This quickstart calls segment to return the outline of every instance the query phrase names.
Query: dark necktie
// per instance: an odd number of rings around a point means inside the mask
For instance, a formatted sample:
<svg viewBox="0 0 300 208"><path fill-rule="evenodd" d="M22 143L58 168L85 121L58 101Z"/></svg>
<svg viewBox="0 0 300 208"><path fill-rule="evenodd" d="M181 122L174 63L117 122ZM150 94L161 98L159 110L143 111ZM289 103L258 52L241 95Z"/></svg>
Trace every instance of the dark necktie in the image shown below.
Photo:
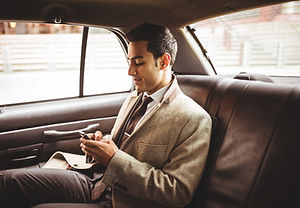
<svg viewBox="0 0 300 208"><path fill-rule="evenodd" d="M147 97L145 96L142 102L142 103L136 110L133 114L125 130L126 133L131 134L133 131L138 122L143 116L145 113L147 109L148 104L152 101L152 99L151 97Z"/></svg>
<svg viewBox="0 0 300 208"><path fill-rule="evenodd" d="M146 111L148 105L153 99L150 97L145 96L143 100L141 105L134 111L126 127L124 134L123 133L121 144L124 142L133 131L139 120L142 118ZM102 179L96 183L95 186L92 191L92 200L95 200L99 198L100 197L107 187L107 185L102 182Z"/></svg>
<svg viewBox="0 0 300 208"><path fill-rule="evenodd" d="M148 104L153 100L151 97L149 97L145 96L143 100L141 105L136 109L129 121L126 128L125 127L125 131L122 137L122 141L121 144L125 143L124 142L133 131L139 121L143 116L145 113L147 109Z"/></svg>

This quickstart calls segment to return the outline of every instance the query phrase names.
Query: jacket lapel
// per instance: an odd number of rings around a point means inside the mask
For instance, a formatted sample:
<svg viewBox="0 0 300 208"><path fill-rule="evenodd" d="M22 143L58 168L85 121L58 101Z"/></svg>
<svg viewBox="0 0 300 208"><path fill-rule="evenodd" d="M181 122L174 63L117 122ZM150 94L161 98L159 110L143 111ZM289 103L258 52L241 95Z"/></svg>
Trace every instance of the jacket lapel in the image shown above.
<svg viewBox="0 0 300 208"><path fill-rule="evenodd" d="M146 115L140 123L138 123L138 124L133 131L131 135L132 135L141 128L144 124L145 123L149 120L152 116L159 108L161 104L160 103L156 105L155 105L153 109L152 108L151 112Z"/></svg>
<svg viewBox="0 0 300 208"><path fill-rule="evenodd" d="M131 96L126 107L124 112L120 118L116 123L115 126L117 130L112 136L113 140L116 140L118 137L123 128L123 126L127 120L129 115L141 96L143 95L141 94L139 95L135 95Z"/></svg>
<svg viewBox="0 0 300 208"><path fill-rule="evenodd" d="M134 134L141 129L142 126L151 118L154 113L156 113L162 104L168 104L172 102L178 95L181 91L179 87L175 75L173 81L168 91L165 93L164 97L160 103L156 104L149 114L146 115L143 119L133 131L132 133L124 143L123 142L122 149L124 148L124 147ZM137 98L129 110L131 110L134 105L138 100ZM123 122L126 121L124 118ZM127 113L127 115L126 118L128 115Z"/></svg>

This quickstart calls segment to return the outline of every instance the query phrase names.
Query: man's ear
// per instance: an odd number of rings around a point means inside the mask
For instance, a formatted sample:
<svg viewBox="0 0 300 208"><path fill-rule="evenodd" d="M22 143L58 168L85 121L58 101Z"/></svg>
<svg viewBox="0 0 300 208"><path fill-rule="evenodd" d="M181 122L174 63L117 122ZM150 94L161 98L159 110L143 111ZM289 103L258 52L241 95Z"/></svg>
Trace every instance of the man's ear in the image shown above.
<svg viewBox="0 0 300 208"><path fill-rule="evenodd" d="M166 69L169 65L170 67L171 58L170 54L166 53L164 53L160 58L160 66L162 70Z"/></svg>

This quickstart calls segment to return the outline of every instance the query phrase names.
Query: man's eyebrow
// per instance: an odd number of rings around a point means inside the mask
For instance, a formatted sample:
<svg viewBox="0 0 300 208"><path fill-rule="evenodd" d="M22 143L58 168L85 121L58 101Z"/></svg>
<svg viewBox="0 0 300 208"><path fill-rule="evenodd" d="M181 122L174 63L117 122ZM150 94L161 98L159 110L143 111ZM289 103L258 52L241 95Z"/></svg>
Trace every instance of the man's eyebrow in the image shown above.
<svg viewBox="0 0 300 208"><path fill-rule="evenodd" d="M132 60L132 61L137 59L144 58L144 56L136 56L132 58L126 57L129 59L127 60Z"/></svg>

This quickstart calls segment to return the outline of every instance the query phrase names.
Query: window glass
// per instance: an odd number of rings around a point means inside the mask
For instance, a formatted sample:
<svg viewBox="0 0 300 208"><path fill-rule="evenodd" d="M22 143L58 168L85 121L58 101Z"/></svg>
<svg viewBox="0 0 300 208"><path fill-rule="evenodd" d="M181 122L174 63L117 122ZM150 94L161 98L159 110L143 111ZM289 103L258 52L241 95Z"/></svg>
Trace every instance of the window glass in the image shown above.
<svg viewBox="0 0 300 208"><path fill-rule="evenodd" d="M257 73L276 76L300 76L300 1L296 1L246 11L214 18L196 23L193 27L196 29L196 34L206 49L215 67L218 74L237 74L241 72Z"/></svg>
<svg viewBox="0 0 300 208"><path fill-rule="evenodd" d="M89 32L87 46L86 60L85 67L84 90L84 95L98 94L114 92L127 91L131 89L132 83L131 78L127 75L128 63L124 51L123 51L117 38L113 33L107 30L99 28L89 28Z"/></svg>
<svg viewBox="0 0 300 208"><path fill-rule="evenodd" d="M82 33L82 27L67 25L41 24L33 23L11 22L0 22L0 105L60 98L78 96L79 88L79 73Z"/></svg>
<svg viewBox="0 0 300 208"><path fill-rule="evenodd" d="M83 27L70 25L26 23L18 22L0 22L0 105L64 98L79 96L80 63ZM94 28L90 28L88 37L85 67L84 86L84 95L90 95L115 92L126 91L130 90L132 83L131 79L127 74L128 64L125 54L115 34L105 29Z"/></svg>

